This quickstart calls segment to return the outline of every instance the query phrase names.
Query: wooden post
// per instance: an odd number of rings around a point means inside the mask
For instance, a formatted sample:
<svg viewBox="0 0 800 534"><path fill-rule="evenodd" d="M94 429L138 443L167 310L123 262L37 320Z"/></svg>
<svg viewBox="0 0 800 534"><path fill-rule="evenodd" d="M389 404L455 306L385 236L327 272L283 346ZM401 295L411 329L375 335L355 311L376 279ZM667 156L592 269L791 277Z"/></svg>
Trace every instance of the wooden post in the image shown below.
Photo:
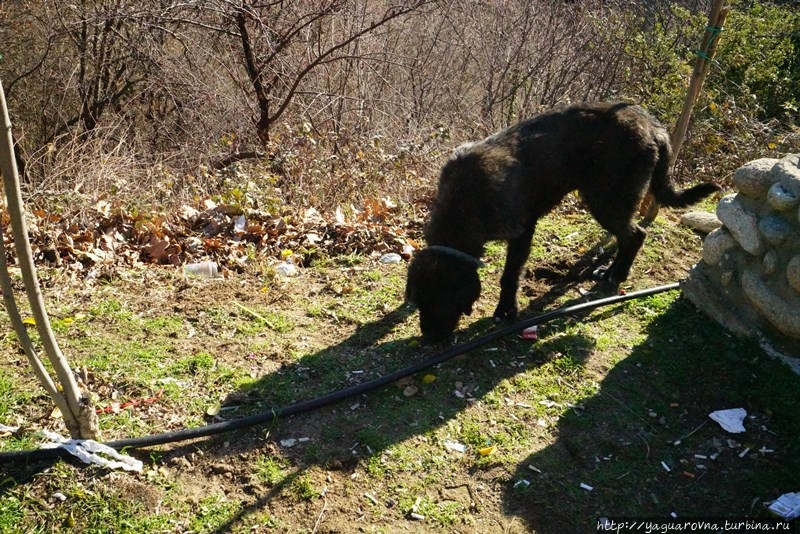
<svg viewBox="0 0 800 534"><path fill-rule="evenodd" d="M722 7L724 0L715 0L710 13L708 23L702 39L700 48L697 52L697 56L684 103L683 108L671 137L672 153L670 163L670 169L674 166L686 135L693 108L695 104L716 52L717 43L728 13L730 9ZM648 194L649 204L643 222L648 224L654 220L659 210L659 205L652 196Z"/></svg>

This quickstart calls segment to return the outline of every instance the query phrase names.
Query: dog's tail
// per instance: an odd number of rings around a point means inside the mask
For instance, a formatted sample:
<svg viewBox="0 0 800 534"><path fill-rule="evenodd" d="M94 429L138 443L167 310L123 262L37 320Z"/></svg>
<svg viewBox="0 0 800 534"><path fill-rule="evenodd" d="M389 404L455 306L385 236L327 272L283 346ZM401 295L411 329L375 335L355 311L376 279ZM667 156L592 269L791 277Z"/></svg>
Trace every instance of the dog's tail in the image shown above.
<svg viewBox="0 0 800 534"><path fill-rule="evenodd" d="M669 177L669 168L671 157L671 150L669 139L664 136L658 138L659 150L658 160L654 169L650 185L650 190L658 204L675 208L682 208L693 204L722 189L717 184L710 182L705 182L681 191L675 189Z"/></svg>

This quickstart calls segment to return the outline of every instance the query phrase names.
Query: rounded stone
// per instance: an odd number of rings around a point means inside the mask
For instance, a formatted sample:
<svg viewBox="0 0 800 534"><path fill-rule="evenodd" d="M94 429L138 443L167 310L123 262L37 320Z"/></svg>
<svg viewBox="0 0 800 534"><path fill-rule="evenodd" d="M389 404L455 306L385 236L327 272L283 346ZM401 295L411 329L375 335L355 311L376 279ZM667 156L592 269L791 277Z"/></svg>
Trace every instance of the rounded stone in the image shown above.
<svg viewBox="0 0 800 534"><path fill-rule="evenodd" d="M741 281L743 292L760 314L782 333L790 337L800 339L800 302L788 301L771 290L759 276L749 271L743 271L741 275Z"/></svg>
<svg viewBox="0 0 800 534"><path fill-rule="evenodd" d="M682 215L680 220L682 224L690 228L698 231L707 234L715 230L721 226L721 222L714 213L696 211L692 211Z"/></svg>
<svg viewBox="0 0 800 534"><path fill-rule="evenodd" d="M762 269L765 275L770 276L774 274L777 270L780 261L779 255L775 249L770 249L764 256L762 262Z"/></svg>
<svg viewBox="0 0 800 534"><path fill-rule="evenodd" d="M800 294L800 254L796 255L790 259L787 265L786 273L788 282L790 286L796 291Z"/></svg>
<svg viewBox="0 0 800 534"><path fill-rule="evenodd" d="M764 197L769 189L779 178L769 172L780 160L769 158L763 158L748 162L741 166L734 174L733 180L737 188L744 194L750 197L760 198Z"/></svg>
<svg viewBox="0 0 800 534"><path fill-rule="evenodd" d="M764 245L758 227L757 218L755 214L746 209L737 195L732 194L725 197L720 201L717 207L716 214L720 220L743 249L755 256L764 253Z"/></svg>
<svg viewBox="0 0 800 534"><path fill-rule="evenodd" d="M795 197L800 198L800 156L792 154L778 161L770 171L770 175L786 190L792 193Z"/></svg>
<svg viewBox="0 0 800 534"><path fill-rule="evenodd" d="M722 260L727 251L737 246L735 241L728 231L724 228L718 228L710 233L705 239L703 243L702 254L702 259L706 264L714 266L719 264Z"/></svg>
<svg viewBox="0 0 800 534"><path fill-rule="evenodd" d="M767 201L769 206L776 211L784 211L792 208L800 203L800 197L785 188L782 182L777 182L770 187L767 194Z"/></svg>
<svg viewBox="0 0 800 534"><path fill-rule="evenodd" d="M779 216L769 215L762 218L758 223L759 230L766 241L773 246L780 246L792 232L792 226L785 220Z"/></svg>

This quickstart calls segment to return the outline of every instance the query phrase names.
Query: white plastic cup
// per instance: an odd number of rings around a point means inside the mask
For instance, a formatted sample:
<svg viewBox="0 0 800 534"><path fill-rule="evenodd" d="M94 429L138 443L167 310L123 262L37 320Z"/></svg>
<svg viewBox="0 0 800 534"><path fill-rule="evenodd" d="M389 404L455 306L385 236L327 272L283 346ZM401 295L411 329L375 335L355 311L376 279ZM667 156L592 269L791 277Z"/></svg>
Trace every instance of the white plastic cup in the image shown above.
<svg viewBox="0 0 800 534"><path fill-rule="evenodd" d="M202 261L204 262L193 263L185 265L185 272L189 275L207 278L214 278L218 276L218 266L216 262L212 261Z"/></svg>

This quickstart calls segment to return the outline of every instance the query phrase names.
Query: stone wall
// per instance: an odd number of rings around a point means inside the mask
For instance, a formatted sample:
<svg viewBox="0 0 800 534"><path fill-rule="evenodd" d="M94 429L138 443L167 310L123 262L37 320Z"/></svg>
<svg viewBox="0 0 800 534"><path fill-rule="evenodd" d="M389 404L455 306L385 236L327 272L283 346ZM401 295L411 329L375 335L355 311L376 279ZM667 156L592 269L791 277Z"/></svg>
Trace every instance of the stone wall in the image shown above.
<svg viewBox="0 0 800 534"><path fill-rule="evenodd" d="M703 242L702 259L693 269L689 278L683 284L684 293L701 309L737 334L748 336L765 336L780 341L785 346L797 346L796 340L800 340L800 155L790 155L781 159L761 159L749 162L737 170L733 180L739 192L722 198L717 208L717 217L723 225L709 234Z"/></svg>

